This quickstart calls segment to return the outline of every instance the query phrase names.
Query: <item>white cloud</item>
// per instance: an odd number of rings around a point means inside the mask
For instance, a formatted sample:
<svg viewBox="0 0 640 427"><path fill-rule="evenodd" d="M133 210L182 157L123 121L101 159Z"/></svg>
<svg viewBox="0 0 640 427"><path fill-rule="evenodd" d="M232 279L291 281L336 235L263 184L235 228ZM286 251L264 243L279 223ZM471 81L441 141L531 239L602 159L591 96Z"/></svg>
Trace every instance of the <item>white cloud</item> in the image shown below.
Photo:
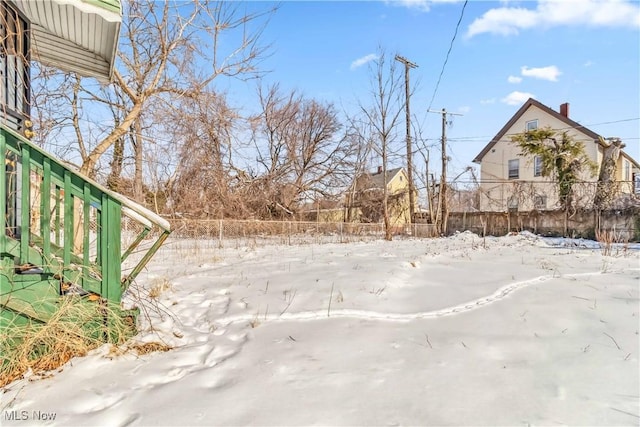
<svg viewBox="0 0 640 427"><path fill-rule="evenodd" d="M510 75L507 80L508 80L509 83L516 84L521 82L522 80L522 78L521 77L513 76Z"/></svg>
<svg viewBox="0 0 640 427"><path fill-rule="evenodd" d="M471 37L485 32L503 35L508 35L517 34L519 29L524 29L532 27L539 23L538 18L535 12L527 9L519 8L498 8L487 11L481 18L477 18L469 27L467 33L467 37Z"/></svg>
<svg viewBox="0 0 640 427"><path fill-rule="evenodd" d="M468 106L462 106L458 108L458 112L465 114L467 113L472 109Z"/></svg>
<svg viewBox="0 0 640 427"><path fill-rule="evenodd" d="M366 64L369 62L373 61L378 59L378 55L372 53L357 59L352 62L349 69L353 70Z"/></svg>
<svg viewBox="0 0 640 427"><path fill-rule="evenodd" d="M536 78L538 79L552 81L557 81L558 76L563 73L554 65L551 66L535 68L530 68L526 66L521 67L521 73L523 76Z"/></svg>
<svg viewBox="0 0 640 427"><path fill-rule="evenodd" d="M489 99L481 100L480 103L484 105L493 104L497 101L496 100L495 98L491 98Z"/></svg>
<svg viewBox="0 0 640 427"><path fill-rule="evenodd" d="M501 103L502 102L509 105L520 105L527 101L530 98L535 98L535 95L526 92L514 91L507 95L505 98L501 99Z"/></svg>
<svg viewBox="0 0 640 427"><path fill-rule="evenodd" d="M587 61L582 65L585 67L590 67L595 64L593 61L589 60Z"/></svg>
<svg viewBox="0 0 640 427"><path fill-rule="evenodd" d="M555 0L539 0L535 9L529 9L521 7L502 7L491 9L472 22L467 31L467 37L472 37L479 34L488 33L503 35L509 35L518 34L520 30L524 30L532 28L546 28L556 26L620 27L640 28L640 6L633 2L622 0L581 0L577 1Z"/></svg>
<svg viewBox="0 0 640 427"><path fill-rule="evenodd" d="M399 6L417 10L424 12L428 12L432 5L442 3L456 3L462 0L385 0L385 4L390 4L395 6Z"/></svg>
<svg viewBox="0 0 640 427"><path fill-rule="evenodd" d="M430 2L426 0L399 0L395 1L391 1L392 4L399 6L403 6L408 8L415 9L422 11L429 11L430 7Z"/></svg>

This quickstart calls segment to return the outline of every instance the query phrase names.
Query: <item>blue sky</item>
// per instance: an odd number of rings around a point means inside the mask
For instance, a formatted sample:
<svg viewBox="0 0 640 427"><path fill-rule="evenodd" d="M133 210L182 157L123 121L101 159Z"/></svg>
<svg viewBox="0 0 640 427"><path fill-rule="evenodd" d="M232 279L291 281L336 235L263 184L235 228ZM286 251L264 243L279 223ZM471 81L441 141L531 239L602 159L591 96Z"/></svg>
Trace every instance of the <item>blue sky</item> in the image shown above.
<svg viewBox="0 0 640 427"><path fill-rule="evenodd" d="M440 84L434 98L435 87L464 5L463 1L452 0L430 1L402 1L284 1L269 23L262 39L272 44L272 54L262 65L271 71L265 78L266 83L278 82L283 90L297 89L309 97L334 103L341 110L354 111L359 103L367 104L370 84L367 59L374 58L380 46L391 58L397 53L416 63L418 68L411 70L411 84L415 92L411 99L411 115L423 125L424 136L434 145L440 136L440 115L427 113L428 107L463 114L455 117L448 131L451 174L462 171L509 119L530 95L555 110L564 102L570 102L570 118L607 137L620 136L627 145L625 151L640 160L640 3L636 1L604 1L582 0L548 1L469 1L465 8L461 23ZM231 104L247 95L240 86L229 86ZM271 3L257 2L250 7L265 8ZM437 158L440 152L432 152L432 158Z"/></svg>

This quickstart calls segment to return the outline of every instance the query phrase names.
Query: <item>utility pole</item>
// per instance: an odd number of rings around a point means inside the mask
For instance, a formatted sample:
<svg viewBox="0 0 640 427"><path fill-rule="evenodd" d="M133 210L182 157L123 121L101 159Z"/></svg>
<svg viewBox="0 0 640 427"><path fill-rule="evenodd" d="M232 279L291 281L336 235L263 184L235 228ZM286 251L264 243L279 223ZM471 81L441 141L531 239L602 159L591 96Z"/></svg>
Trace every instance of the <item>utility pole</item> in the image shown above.
<svg viewBox="0 0 640 427"><path fill-rule="evenodd" d="M427 110L430 113L440 113L442 116L442 131L441 142L442 164L442 168L439 192L438 193L438 208L436 214L436 224L439 224L441 233L445 235L447 231L448 211L447 201L446 197L447 187L446 175L448 158L446 152L446 136L447 114L452 115L462 116L462 114L456 113L448 113L444 108L440 111Z"/></svg>
<svg viewBox="0 0 640 427"><path fill-rule="evenodd" d="M415 209L414 184L413 179L412 156L412 149L410 129L410 104L409 75L409 69L418 67L416 64L401 56L395 54L395 59L405 65L405 101L406 123L406 135L407 157L407 172L409 184L409 199L410 221L412 224L414 221Z"/></svg>

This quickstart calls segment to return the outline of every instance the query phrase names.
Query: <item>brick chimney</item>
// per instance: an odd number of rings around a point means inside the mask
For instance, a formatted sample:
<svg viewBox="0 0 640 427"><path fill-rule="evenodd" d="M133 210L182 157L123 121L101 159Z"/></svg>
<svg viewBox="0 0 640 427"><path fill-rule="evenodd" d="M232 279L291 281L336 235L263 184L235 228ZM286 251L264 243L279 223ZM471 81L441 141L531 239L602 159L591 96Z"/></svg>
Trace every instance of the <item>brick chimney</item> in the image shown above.
<svg viewBox="0 0 640 427"><path fill-rule="evenodd" d="M564 103L560 105L560 111L559 111L562 116L569 118L569 103Z"/></svg>
<svg viewBox="0 0 640 427"><path fill-rule="evenodd" d="M382 168L383 170L382 166L378 166L377 170L377 174L381 174L382 172Z"/></svg>

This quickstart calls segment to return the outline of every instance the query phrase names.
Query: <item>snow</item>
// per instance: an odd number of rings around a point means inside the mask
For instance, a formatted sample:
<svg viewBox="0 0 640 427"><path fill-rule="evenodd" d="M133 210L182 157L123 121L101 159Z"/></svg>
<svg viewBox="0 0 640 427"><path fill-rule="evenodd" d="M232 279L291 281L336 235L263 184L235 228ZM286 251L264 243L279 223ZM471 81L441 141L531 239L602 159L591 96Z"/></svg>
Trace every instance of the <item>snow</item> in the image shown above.
<svg viewBox="0 0 640 427"><path fill-rule="evenodd" d="M148 288L167 280L172 286L161 294L157 306L147 305L138 341L160 341L175 346L172 351L138 355L131 352L114 357L106 345L88 356L75 359L46 379L22 379L7 386L1 396L2 425L26 425L8 414L26 414L29 424L40 425L509 425L638 425L640 421L639 332L640 254L638 246L619 247L614 256L603 256L596 242L541 238L530 233L485 238L466 232L447 238L318 245L221 247L218 242L171 241L162 248L139 279L139 285ZM54 421L37 420L37 412L56 414Z"/></svg>

